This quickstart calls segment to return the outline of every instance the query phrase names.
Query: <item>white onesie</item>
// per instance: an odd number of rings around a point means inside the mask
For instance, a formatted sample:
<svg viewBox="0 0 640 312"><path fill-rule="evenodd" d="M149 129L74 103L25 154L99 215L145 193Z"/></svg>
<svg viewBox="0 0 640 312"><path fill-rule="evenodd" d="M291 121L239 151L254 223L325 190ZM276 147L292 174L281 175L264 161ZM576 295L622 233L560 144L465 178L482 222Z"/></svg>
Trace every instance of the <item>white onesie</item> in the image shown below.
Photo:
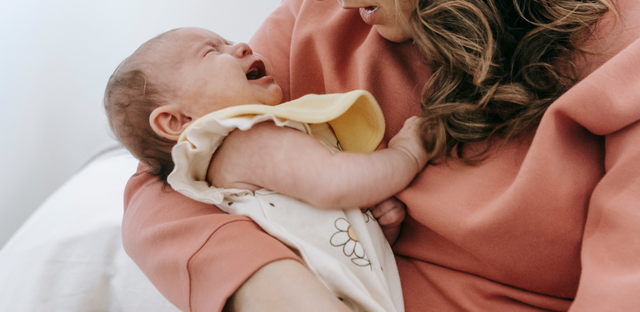
<svg viewBox="0 0 640 312"><path fill-rule="evenodd" d="M177 191L193 199L215 205L227 213L248 216L268 233L281 241L298 253L321 282L354 311L404 311L400 281L392 251L380 228L370 211L362 212L358 208L343 210L323 210L315 208L302 201L265 189L255 191L217 188L209 185L205 179L211 157L227 135L235 129L246 130L258 123L268 121L280 126L293 128L313 136L333 153L338 152L342 149L360 152L372 152L378 144L384 132L384 123L380 110L372 96L365 91L356 91L344 94L322 95L311 95L273 107L261 105L247 105L232 107L213 113L201 118L186 130L172 152L175 168L168 178L170 185ZM335 136L342 138L340 144Z"/></svg>

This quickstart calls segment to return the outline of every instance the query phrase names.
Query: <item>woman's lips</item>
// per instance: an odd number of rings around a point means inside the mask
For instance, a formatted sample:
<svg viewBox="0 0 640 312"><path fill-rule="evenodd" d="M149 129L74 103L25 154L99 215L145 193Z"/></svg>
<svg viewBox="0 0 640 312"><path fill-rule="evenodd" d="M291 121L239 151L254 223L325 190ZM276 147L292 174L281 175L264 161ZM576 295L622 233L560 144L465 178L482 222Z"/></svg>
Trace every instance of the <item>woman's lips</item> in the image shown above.
<svg viewBox="0 0 640 312"><path fill-rule="evenodd" d="M359 12L363 21L367 24L371 26L373 26L376 22L378 7L376 6L370 6L368 7L363 7L359 9Z"/></svg>

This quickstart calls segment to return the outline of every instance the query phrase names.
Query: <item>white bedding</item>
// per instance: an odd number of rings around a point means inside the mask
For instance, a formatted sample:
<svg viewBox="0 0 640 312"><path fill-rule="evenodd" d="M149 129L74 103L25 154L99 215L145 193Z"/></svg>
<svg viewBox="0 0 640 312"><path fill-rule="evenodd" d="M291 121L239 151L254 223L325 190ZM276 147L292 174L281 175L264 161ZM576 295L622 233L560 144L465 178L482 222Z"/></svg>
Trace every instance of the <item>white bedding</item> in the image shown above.
<svg viewBox="0 0 640 312"><path fill-rule="evenodd" d="M154 287L125 253L121 241L121 220L123 212L123 190L128 179L135 170L138 162L124 150L118 149L91 162L52 195L30 218L0 251L0 311L62 311L66 312L107 311L152 311L156 312L177 311Z"/></svg>

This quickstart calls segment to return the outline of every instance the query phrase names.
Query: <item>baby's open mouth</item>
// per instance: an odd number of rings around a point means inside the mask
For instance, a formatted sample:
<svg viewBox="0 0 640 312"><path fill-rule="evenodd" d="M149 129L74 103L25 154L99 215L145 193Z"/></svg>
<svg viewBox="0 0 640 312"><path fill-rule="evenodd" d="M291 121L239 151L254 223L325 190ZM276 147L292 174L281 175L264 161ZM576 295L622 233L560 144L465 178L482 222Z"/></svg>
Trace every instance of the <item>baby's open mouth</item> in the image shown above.
<svg viewBox="0 0 640 312"><path fill-rule="evenodd" d="M261 78L265 76L266 74L266 70L264 62L261 60L255 60L251 65L246 74L247 79L250 80L256 80Z"/></svg>
<svg viewBox="0 0 640 312"><path fill-rule="evenodd" d="M368 6L370 7L365 7L364 10L371 12L376 10L379 7L375 6Z"/></svg>

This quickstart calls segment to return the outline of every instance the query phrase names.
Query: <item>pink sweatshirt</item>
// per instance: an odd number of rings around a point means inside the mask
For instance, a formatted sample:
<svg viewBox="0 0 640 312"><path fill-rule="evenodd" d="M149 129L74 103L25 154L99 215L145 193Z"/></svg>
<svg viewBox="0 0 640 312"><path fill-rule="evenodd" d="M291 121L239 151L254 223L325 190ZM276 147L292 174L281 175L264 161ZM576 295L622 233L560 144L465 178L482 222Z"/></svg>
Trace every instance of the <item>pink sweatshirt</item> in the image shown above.
<svg viewBox="0 0 640 312"><path fill-rule="evenodd" d="M408 188L397 196L407 204L409 213L395 247L407 311L533 311L556 310L589 311L634 311L640 308L640 121L640 42L628 45L640 36L636 27L611 41L606 36L592 44L628 47L568 92L549 108L534 136L492 151L491 156L479 166L464 166L454 162L426 168ZM126 251L167 298L183 311L220 311L228 297L257 269L274 260L297 257L279 242L267 235L245 217L226 215L215 207L191 201L142 171L146 168L142 165L126 187L123 237ZM277 80L283 88L286 101L310 93L333 93L361 89L369 90L379 101L388 125L385 142L397 132L406 118L418 114L422 87L429 76L429 70L411 43L396 44L386 41L360 19L357 10L342 10L334 0L285 0L252 38L252 48L269 59L275 67ZM619 2L623 24L640 23L633 15L640 15L640 4L633 0ZM597 57L595 68L611 57L602 55Z"/></svg>

